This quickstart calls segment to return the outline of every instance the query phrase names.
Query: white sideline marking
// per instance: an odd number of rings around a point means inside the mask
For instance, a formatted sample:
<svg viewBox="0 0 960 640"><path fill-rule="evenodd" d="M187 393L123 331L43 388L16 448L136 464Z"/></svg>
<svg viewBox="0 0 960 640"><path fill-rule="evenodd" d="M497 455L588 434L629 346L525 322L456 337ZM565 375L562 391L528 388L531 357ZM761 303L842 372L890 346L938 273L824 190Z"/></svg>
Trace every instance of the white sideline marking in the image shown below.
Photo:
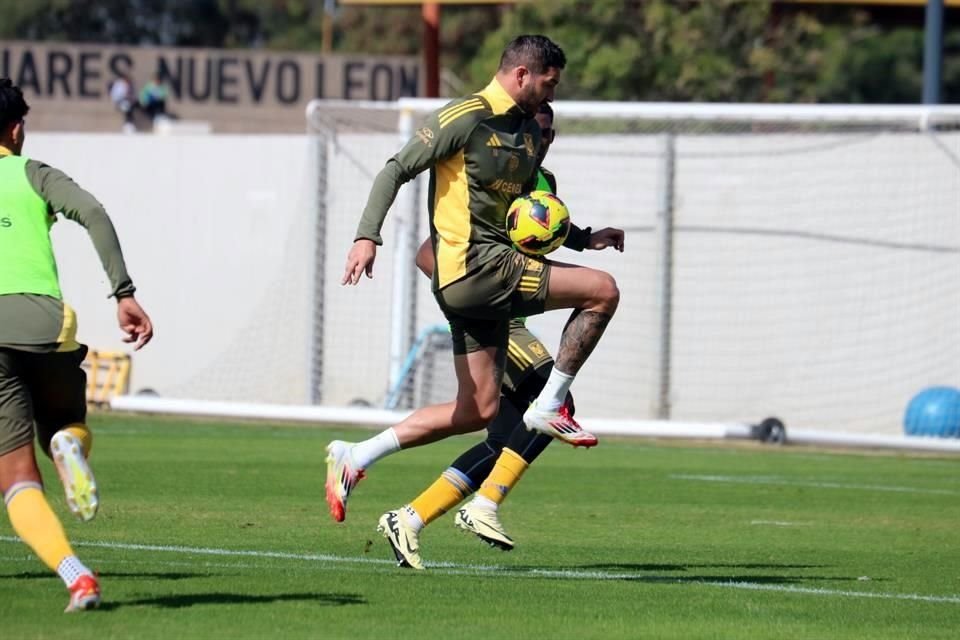
<svg viewBox="0 0 960 640"><path fill-rule="evenodd" d="M784 585L774 585L744 582L708 582L711 586L766 591L775 591L816 595L844 596L870 598L906 600L941 603L953 603L960 604L960 596L934 596L915 594L898 594L836 590L807 587L800 587Z"/></svg>
<svg viewBox="0 0 960 640"><path fill-rule="evenodd" d="M512 577L572 579L579 580L632 580L640 582L672 584L681 583L720 587L816 595L891 599L939 603L960 604L960 596L944 596L852 591L741 582L709 581L690 582L674 577L568 569L515 569L505 566L461 564L445 562L427 563L433 574L450 575L476 575L480 573L492 573ZM124 550L169 552L182 554L281 559L328 562L335 563L371 565L378 568L387 565L396 565L395 561L378 559L356 558L324 554L301 554L285 552L222 549L214 548L103 542L74 542L74 546ZM0 536L0 542L21 543L20 538L9 536ZM154 563L180 566L188 563L178 562L161 562ZM228 567L241 567L245 565L213 565Z"/></svg>
<svg viewBox="0 0 960 640"><path fill-rule="evenodd" d="M750 525L765 525L789 527L790 526L810 526L814 523L806 522L794 522L770 520L754 520L750 521Z"/></svg>
<svg viewBox="0 0 960 640"><path fill-rule="evenodd" d="M871 485L847 483L788 480L775 476L736 476L714 475L680 474L671 474L668 478L686 480L750 484L759 484L812 487L816 488L847 489L877 491L945 495L960 495L958 491L943 489L933 489L880 485Z"/></svg>

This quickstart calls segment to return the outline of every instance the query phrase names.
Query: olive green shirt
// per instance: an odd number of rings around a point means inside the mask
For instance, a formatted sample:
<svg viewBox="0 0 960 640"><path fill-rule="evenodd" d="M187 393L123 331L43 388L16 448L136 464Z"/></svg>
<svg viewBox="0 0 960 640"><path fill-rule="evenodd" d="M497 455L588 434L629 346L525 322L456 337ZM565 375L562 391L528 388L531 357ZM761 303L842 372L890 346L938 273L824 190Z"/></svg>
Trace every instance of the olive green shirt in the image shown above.
<svg viewBox="0 0 960 640"><path fill-rule="evenodd" d="M127 270L115 229L103 206L92 196L61 171L31 158L26 164L25 171L30 184L47 206L47 215L54 217L59 213L86 228L110 282L111 290L110 295L120 298L132 295L135 289ZM0 294L0 347L39 352L74 349L78 347L75 339L76 319L73 310L61 300L51 296L28 294ZM4 162L8 155L0 155L0 162ZM4 256L0 256L0 268L3 268Z"/></svg>
<svg viewBox="0 0 960 640"><path fill-rule="evenodd" d="M369 239L381 245L380 228L400 186L425 170L430 170L428 201L431 241L435 252L434 290L438 290L476 271L483 262L512 249L505 228L506 213L513 200L534 185L541 131L535 120L518 106L495 78L483 91L453 101L429 116L423 126L377 175L355 237Z"/></svg>

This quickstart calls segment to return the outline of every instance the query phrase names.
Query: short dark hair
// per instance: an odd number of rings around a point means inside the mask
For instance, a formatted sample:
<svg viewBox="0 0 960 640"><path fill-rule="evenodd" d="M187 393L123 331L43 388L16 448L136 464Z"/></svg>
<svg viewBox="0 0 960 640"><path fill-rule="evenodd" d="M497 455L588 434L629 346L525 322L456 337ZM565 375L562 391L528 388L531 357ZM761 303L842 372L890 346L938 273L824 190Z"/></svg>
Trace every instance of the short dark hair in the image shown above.
<svg viewBox="0 0 960 640"><path fill-rule="evenodd" d="M499 70L503 71L523 65L530 69L533 73L542 74L552 67L562 70L566 64L566 58L562 49L547 37L542 35L520 35L511 40L505 48L500 59Z"/></svg>
<svg viewBox="0 0 960 640"><path fill-rule="evenodd" d="M23 119L29 110L28 106L19 87L15 86L9 78L0 78L0 130L6 130L7 127Z"/></svg>

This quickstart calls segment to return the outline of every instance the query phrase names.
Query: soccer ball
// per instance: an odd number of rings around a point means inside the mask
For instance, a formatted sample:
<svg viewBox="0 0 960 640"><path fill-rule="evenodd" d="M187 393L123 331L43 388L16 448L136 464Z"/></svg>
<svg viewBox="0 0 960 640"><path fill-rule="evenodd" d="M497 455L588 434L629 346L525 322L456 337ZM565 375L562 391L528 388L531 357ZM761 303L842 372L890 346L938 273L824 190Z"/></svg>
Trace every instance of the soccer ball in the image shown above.
<svg viewBox="0 0 960 640"><path fill-rule="evenodd" d="M561 246L567 237L570 226L570 219L568 209L560 199L548 191L533 191L514 200L509 209L506 217L507 233L514 247L525 254L540 256L548 254Z"/></svg>

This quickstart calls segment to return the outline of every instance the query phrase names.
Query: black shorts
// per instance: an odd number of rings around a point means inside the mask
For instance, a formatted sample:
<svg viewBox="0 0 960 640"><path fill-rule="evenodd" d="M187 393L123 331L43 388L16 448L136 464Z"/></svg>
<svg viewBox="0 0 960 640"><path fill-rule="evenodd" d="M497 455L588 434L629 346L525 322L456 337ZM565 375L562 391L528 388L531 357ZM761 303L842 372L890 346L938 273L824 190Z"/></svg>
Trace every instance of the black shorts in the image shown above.
<svg viewBox="0 0 960 640"><path fill-rule="evenodd" d="M79 349L66 352L29 352L0 347L0 456L32 442L35 434L43 450L48 451L50 438L64 426L74 423L83 423L86 418L86 375L81 365L88 351L83 344Z"/></svg>

